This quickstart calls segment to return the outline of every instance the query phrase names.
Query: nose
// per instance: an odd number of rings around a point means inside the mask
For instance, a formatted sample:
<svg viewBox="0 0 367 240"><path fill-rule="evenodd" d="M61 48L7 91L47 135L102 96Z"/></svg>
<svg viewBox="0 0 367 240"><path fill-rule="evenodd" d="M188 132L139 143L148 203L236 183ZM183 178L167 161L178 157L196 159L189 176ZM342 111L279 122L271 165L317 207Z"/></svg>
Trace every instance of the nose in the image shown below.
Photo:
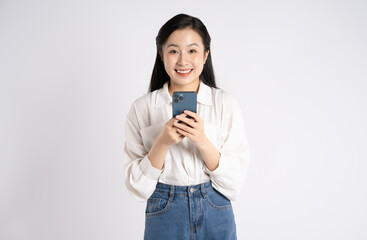
<svg viewBox="0 0 367 240"><path fill-rule="evenodd" d="M186 53L182 52L179 54L179 56L177 64L179 66L184 66L188 65L188 58Z"/></svg>

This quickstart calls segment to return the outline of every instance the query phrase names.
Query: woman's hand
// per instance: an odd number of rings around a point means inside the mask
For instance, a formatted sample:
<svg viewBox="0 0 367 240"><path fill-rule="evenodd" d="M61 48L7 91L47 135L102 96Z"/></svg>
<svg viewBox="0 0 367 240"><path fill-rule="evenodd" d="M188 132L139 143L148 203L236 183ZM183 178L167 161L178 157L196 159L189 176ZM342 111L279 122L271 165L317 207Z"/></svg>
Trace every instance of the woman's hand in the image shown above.
<svg viewBox="0 0 367 240"><path fill-rule="evenodd" d="M170 146L170 145L179 143L184 137L183 135L177 132L175 126L174 128L174 123L179 121L177 119L173 118L172 118L164 125L159 135L156 139L151 148L148 154L148 158L150 161L152 166L158 169L162 170L165 162L166 155Z"/></svg>
<svg viewBox="0 0 367 240"><path fill-rule="evenodd" d="M178 133L182 134L184 136L189 138L197 147L200 151L204 161L207 167L210 171L214 171L219 165L220 154L215 147L205 135L203 123L199 115L187 110L183 112L185 113L176 116L177 119L183 122L183 123L174 122L174 126L176 127ZM186 118L186 114L192 117L192 119Z"/></svg>
<svg viewBox="0 0 367 240"><path fill-rule="evenodd" d="M166 146L169 147L170 145L179 143L185 136L176 131L176 129L174 126L174 124L178 122L178 120L174 118L171 118L163 127L159 135L156 140L158 142L161 144Z"/></svg>
<svg viewBox="0 0 367 240"><path fill-rule="evenodd" d="M184 136L189 138L199 149L203 147L208 143L208 139L205 134L204 129L203 122L198 114L195 113L187 110L181 114L176 116L176 120L177 119L183 122L181 123L175 122L174 125L176 128L178 133ZM192 119L186 117L187 115L193 118L190 118Z"/></svg>

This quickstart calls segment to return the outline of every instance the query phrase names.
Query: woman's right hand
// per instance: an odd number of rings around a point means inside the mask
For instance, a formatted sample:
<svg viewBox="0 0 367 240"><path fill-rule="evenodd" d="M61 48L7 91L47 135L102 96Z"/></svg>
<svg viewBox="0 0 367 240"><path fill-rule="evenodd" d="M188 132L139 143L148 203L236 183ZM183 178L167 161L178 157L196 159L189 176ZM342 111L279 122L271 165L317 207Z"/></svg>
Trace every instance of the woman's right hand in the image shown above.
<svg viewBox="0 0 367 240"><path fill-rule="evenodd" d="M160 133L155 141L152 146L148 154L148 158L150 161L152 166L156 168L161 170L163 168L167 152L170 146L170 145L179 143L185 136L179 133L178 133L177 129L174 125L174 123L179 121L175 118L172 118L164 125Z"/></svg>
<svg viewBox="0 0 367 240"><path fill-rule="evenodd" d="M179 133L174 125L175 123L179 121L175 118L171 118L163 127L159 135L156 140L158 142L161 144L166 146L169 147L170 145L179 143L185 136Z"/></svg>

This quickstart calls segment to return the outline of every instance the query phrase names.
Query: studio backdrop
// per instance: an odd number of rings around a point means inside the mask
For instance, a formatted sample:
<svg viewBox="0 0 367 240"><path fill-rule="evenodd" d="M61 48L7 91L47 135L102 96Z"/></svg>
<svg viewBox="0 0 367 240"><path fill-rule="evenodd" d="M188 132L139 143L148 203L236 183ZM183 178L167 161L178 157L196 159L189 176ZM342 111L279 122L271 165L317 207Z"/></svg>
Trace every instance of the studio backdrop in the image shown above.
<svg viewBox="0 0 367 240"><path fill-rule="evenodd" d="M367 29L366 0L270 1L125 1L109 0L19 1L0 0L0 240L58 240L143 239L145 203L136 201L128 192L123 182L122 171L122 155L124 144L124 128L126 115L133 101L147 92L156 52L155 38L161 25L178 13L185 13L198 17L205 23L212 38L212 59L218 86L233 95L239 101L244 117L244 123L251 150L251 161L241 193L233 203L239 239L260 240L322 240L367 239L367 177L366 173L367 161L367 102L366 55Z"/></svg>

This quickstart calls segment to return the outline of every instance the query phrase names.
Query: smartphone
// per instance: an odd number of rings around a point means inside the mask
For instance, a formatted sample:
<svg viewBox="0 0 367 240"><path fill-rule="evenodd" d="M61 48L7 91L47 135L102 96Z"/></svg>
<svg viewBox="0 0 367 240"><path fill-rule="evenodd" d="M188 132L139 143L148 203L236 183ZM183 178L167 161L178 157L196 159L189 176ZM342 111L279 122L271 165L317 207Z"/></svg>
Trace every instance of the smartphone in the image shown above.
<svg viewBox="0 0 367 240"><path fill-rule="evenodd" d="M179 91L177 92L173 92L172 97L172 106L173 118L180 114L184 112L184 110L188 110L196 113L197 109L197 93L194 91ZM192 117L188 116L186 117L190 118Z"/></svg>

